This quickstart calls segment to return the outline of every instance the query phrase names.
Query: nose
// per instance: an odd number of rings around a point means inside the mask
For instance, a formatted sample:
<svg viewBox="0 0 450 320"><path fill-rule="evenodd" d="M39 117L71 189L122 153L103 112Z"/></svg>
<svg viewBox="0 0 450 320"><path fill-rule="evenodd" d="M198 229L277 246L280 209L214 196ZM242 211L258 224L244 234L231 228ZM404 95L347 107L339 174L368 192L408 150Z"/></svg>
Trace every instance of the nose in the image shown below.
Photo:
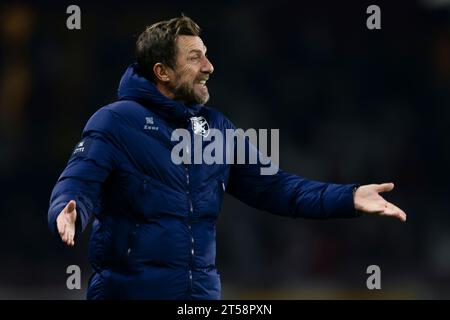
<svg viewBox="0 0 450 320"><path fill-rule="evenodd" d="M204 62L202 66L202 70L201 71L205 73L212 74L214 72L214 68L212 64L207 57L205 57Z"/></svg>

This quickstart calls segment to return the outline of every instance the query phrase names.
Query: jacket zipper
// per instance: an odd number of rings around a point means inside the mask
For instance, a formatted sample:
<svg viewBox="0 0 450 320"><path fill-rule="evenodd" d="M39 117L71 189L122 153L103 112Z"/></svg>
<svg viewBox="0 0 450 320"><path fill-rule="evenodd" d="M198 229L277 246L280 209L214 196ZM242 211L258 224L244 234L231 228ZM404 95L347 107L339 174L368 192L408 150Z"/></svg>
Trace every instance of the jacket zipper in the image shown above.
<svg viewBox="0 0 450 320"><path fill-rule="evenodd" d="M189 275L188 298L189 298L192 293L193 281L192 269L193 267L195 250L194 249L194 240L192 228L193 205L191 197L191 190L190 183L189 170L187 165L184 165L185 169L187 187L186 192L188 199L189 206L188 221L188 226L190 237L190 257L188 271Z"/></svg>

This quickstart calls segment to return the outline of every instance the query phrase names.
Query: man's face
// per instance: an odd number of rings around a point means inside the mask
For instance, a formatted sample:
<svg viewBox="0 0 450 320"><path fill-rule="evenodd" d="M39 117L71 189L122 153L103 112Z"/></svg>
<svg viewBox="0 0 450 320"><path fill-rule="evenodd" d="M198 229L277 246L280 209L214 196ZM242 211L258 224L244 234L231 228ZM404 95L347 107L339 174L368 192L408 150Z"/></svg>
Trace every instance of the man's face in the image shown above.
<svg viewBox="0 0 450 320"><path fill-rule="evenodd" d="M177 40L177 49L176 66L174 67L172 79L169 84L175 100L179 100L186 103L205 104L209 99L209 94L206 82L214 70L213 66L206 56L206 48L199 36L179 36Z"/></svg>

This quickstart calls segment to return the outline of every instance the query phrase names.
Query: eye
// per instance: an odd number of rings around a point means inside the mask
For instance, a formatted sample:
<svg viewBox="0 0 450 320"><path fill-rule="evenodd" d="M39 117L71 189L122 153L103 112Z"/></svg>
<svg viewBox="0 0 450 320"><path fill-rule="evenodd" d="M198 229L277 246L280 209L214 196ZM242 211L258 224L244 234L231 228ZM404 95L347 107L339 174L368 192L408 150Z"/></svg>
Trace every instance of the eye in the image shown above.
<svg viewBox="0 0 450 320"><path fill-rule="evenodd" d="M200 60L200 55L196 54L198 55L194 55L189 58L190 61L196 62Z"/></svg>

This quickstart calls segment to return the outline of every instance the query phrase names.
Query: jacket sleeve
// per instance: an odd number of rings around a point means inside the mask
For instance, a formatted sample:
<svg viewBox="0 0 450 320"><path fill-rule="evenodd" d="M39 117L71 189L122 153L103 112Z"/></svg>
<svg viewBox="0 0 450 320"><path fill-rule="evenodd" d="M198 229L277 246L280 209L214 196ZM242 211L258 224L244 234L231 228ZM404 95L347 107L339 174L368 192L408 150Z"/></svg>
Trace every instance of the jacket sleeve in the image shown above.
<svg viewBox="0 0 450 320"><path fill-rule="evenodd" d="M89 221L91 215L97 212L100 208L101 202L102 186L109 175L117 166L118 149L116 141L113 134L116 120L112 112L106 109L102 108L93 115L86 125L83 131L81 141L76 145L66 166L53 189L50 200L48 215L48 222L50 230L57 236L56 220L58 215L70 200L75 200L77 205L76 234L77 238L85 228Z"/></svg>
<svg viewBox="0 0 450 320"><path fill-rule="evenodd" d="M316 219L339 218L349 218L361 215L354 209L353 194L356 184L333 184L308 180L300 176L288 173L280 170L274 175L261 175L261 168L270 166L264 165L259 161L255 164L249 164L247 160L244 164L236 164L231 165L228 187L228 193L245 203L258 209L267 211L278 215ZM245 144L248 155L252 152L262 155L246 137Z"/></svg>

